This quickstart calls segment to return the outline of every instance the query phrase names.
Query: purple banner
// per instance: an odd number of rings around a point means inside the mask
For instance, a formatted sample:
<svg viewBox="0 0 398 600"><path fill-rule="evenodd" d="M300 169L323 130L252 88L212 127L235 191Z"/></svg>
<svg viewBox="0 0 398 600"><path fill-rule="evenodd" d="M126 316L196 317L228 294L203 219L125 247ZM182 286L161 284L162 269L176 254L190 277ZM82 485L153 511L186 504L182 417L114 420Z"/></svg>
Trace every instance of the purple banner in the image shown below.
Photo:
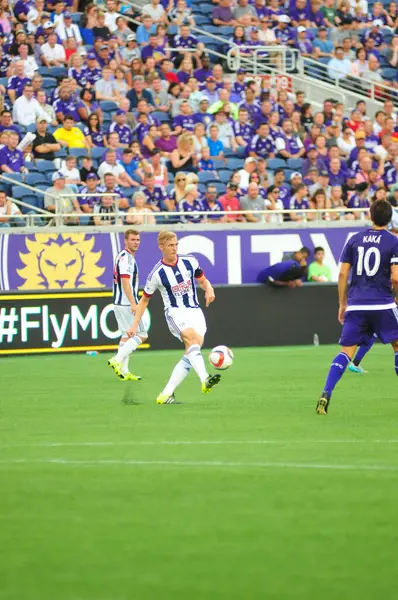
<svg viewBox="0 0 398 600"><path fill-rule="evenodd" d="M29 290L102 288L112 286L113 256L123 248L123 235L115 233L67 233L41 233L30 235L0 235L0 290ZM325 250L325 263L332 267L333 281L337 280L338 261L342 248L349 237L362 228L357 226L347 228L316 228L273 230L199 230L178 232L180 253L191 253L196 255L208 278L215 284L229 284L254 283L260 270L281 260L283 253L297 250L304 245L312 249L316 246L322 246ZM157 241L157 232L148 232L141 235L141 245L137 258L140 271L141 285L160 256Z"/></svg>

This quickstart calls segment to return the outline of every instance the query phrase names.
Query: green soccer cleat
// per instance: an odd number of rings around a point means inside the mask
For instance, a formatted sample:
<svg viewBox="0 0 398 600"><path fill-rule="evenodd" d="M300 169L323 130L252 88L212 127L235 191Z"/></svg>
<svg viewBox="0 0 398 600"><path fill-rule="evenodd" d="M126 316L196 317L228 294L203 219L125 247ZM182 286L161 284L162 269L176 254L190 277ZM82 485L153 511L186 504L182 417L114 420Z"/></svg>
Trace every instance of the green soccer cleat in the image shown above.
<svg viewBox="0 0 398 600"><path fill-rule="evenodd" d="M127 373L121 373L120 376L119 376L122 381L139 381L143 378L142 377L129 372Z"/></svg>
<svg viewBox="0 0 398 600"><path fill-rule="evenodd" d="M348 370L354 373L360 374L364 374L369 372L365 370L360 366L357 366L352 363L351 363L348 368Z"/></svg>
<svg viewBox="0 0 398 600"><path fill-rule="evenodd" d="M110 366L114 371L117 376L120 377L122 372L122 363L118 362L114 359L109 359L108 362L108 366Z"/></svg>
<svg viewBox="0 0 398 600"><path fill-rule="evenodd" d="M206 380L206 381L202 383L202 393L206 394L210 392L214 386L218 384L220 382L221 376L220 374L216 374L214 375L209 375Z"/></svg>
<svg viewBox="0 0 398 600"><path fill-rule="evenodd" d="M170 395L165 394L161 394L157 397L156 402L156 403L161 405L166 404L181 404L181 403L176 401L174 394L174 393Z"/></svg>
<svg viewBox="0 0 398 600"><path fill-rule="evenodd" d="M319 400L318 401L316 408L316 413L322 415L326 415L328 412L328 408L330 401L331 397L330 396L327 392L323 392L323 393Z"/></svg>

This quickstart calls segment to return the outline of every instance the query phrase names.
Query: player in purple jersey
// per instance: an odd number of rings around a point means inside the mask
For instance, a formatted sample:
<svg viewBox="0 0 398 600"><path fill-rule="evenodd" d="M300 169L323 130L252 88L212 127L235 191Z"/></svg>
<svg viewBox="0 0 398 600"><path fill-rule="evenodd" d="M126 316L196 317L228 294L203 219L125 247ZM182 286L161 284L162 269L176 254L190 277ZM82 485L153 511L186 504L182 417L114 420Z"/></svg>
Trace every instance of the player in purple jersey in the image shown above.
<svg viewBox="0 0 398 600"><path fill-rule="evenodd" d="M327 414L332 393L354 355L357 347L369 344L375 333L383 344L391 343L395 354L395 371L398 376L398 309L393 297L391 283L396 295L398 291L398 238L386 230L392 218L392 206L384 200L377 200L372 205L370 211L373 227L352 236L343 249L338 283L339 303L338 319L343 326L340 342L341 350L332 362L323 392L317 404L316 412L323 415ZM348 280L351 272L351 283L348 287Z"/></svg>
<svg viewBox="0 0 398 600"><path fill-rule="evenodd" d="M174 392L193 368L201 381L203 393L208 393L220 380L220 374L209 375L207 371L201 351L207 327L204 315L198 302L195 283L195 279L205 293L206 308L215 300L214 288L204 274L196 258L191 255L178 255L178 239L174 232L162 231L158 236L158 243L163 259L157 263L149 275L144 290L143 296L138 304L133 325L128 331L130 339L125 345L133 344L136 337L140 320L146 309L153 294L157 289L161 294L165 309L165 316L170 332L185 345L185 354L176 365L166 386L157 398L157 404L169 404L176 403Z"/></svg>

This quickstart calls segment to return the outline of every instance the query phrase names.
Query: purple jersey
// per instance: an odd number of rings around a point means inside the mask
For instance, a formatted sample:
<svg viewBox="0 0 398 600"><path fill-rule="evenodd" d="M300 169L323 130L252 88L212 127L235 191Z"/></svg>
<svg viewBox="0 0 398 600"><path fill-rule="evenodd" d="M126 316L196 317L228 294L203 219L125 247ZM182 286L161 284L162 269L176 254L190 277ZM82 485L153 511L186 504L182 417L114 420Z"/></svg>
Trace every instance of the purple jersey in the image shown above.
<svg viewBox="0 0 398 600"><path fill-rule="evenodd" d="M101 204L101 196L93 196L90 195L86 196L80 196L78 197L78 201L80 205L80 206L88 204L87 205L91 208L96 204ZM83 186L80 190L80 194L90 194L92 193L88 191L88 186ZM98 186L96 191L97 191L101 188L98 188Z"/></svg>
<svg viewBox="0 0 398 600"><path fill-rule="evenodd" d="M162 187L155 185L152 191L147 188L143 188L142 190L145 195L147 200L146 204L161 208L161 204L166 200L167 200L167 196L164 191Z"/></svg>
<svg viewBox="0 0 398 600"><path fill-rule="evenodd" d="M235 137L242 137L245 142L249 144L250 143L252 139L254 134L254 130L252 126L248 123L244 124L238 121L234 121L232 124Z"/></svg>
<svg viewBox="0 0 398 600"><path fill-rule="evenodd" d="M20 172L20 170L24 165L24 156L22 151L16 149L11 151L7 146L2 147L0 150L0 167L4 165L9 167L14 173Z"/></svg>
<svg viewBox="0 0 398 600"><path fill-rule="evenodd" d="M280 191L278 199L279 199L283 202L284 208L285 210L290 209L290 188L282 184L282 185L278 186Z"/></svg>
<svg viewBox="0 0 398 600"><path fill-rule="evenodd" d="M176 35L173 40L173 44L172 44L174 48L196 48L196 47L199 42L197 38L192 35L189 35L185 38L180 35Z"/></svg>
<svg viewBox="0 0 398 600"><path fill-rule="evenodd" d="M186 222L197 223L201 221L203 217L203 206L199 200L194 200L193 204L190 204L184 200L179 202L178 208L180 212L188 212L193 214L181 216L181 221Z"/></svg>
<svg viewBox="0 0 398 600"><path fill-rule="evenodd" d="M255 135L252 139L249 145L249 152L253 152L259 157L263 158L267 158L270 154L275 152L275 145L273 140L271 136L263 137L259 135Z"/></svg>
<svg viewBox="0 0 398 600"><path fill-rule="evenodd" d="M104 141L105 136L104 135L101 131L94 131L89 129L89 127L85 126L83 130L84 135L87 137L87 136L91 136L92 141L95 146L98 147L103 147L105 146Z"/></svg>
<svg viewBox="0 0 398 600"><path fill-rule="evenodd" d="M21 96L24 88L26 84L30 84L31 82L30 78L15 76L11 76L8 81L7 90L15 90L17 98Z"/></svg>
<svg viewBox="0 0 398 600"><path fill-rule="evenodd" d="M87 70L83 68L79 71L78 72L75 68L71 67L68 71L68 76L72 78L77 82L80 87L85 87L88 82L87 75Z"/></svg>
<svg viewBox="0 0 398 600"><path fill-rule="evenodd" d="M203 125L204 125L206 129L207 127L213 120L212 115L205 113L198 112L193 115L193 117L195 124L198 123L203 123Z"/></svg>
<svg viewBox="0 0 398 600"><path fill-rule="evenodd" d="M92 69L90 69L87 67L84 72L85 77L87 81L90 85L93 85L102 78L102 74L101 69L96 67Z"/></svg>
<svg viewBox="0 0 398 600"><path fill-rule="evenodd" d="M370 208L369 207L369 201L367 197L362 198L357 194L353 194L355 195L352 195L348 203L347 204L347 208L366 209Z"/></svg>
<svg viewBox="0 0 398 600"><path fill-rule="evenodd" d="M65 101L59 98L53 104L55 113L60 113L64 116L68 115L72 115L74 119L77 123L81 121L78 111L78 104L71 99Z"/></svg>
<svg viewBox="0 0 398 600"><path fill-rule="evenodd" d="M193 116L189 115L178 115L174 118L173 122L173 126L174 128L179 126L188 131L193 131L195 126L195 120Z"/></svg>
<svg viewBox="0 0 398 600"><path fill-rule="evenodd" d="M292 196L290 200L290 210L308 210L309 208L309 204L308 200L304 198L300 203L298 199L296 196Z"/></svg>
<svg viewBox="0 0 398 600"><path fill-rule="evenodd" d="M346 244L341 255L340 262L351 264L351 282L348 297L348 311L355 310L394 308L395 304L392 293L391 278L391 265L398 265L398 238L386 230L379 230L368 228L351 237Z"/></svg>
<svg viewBox="0 0 398 600"><path fill-rule="evenodd" d="M108 134L113 133L118 133L119 137L119 143L124 144L130 145L133 140L133 135L131 130L129 126L125 124L124 125L120 125L114 122L110 126Z"/></svg>
<svg viewBox="0 0 398 600"><path fill-rule="evenodd" d="M206 215L208 219L213 220L217 220L222 218L223 216L224 215L218 213L220 213L220 211L224 211L224 209L221 203L217 200L216 200L215 204L211 207L208 203L207 199L202 200L202 207L205 212L211 213L213 214L210 214Z"/></svg>

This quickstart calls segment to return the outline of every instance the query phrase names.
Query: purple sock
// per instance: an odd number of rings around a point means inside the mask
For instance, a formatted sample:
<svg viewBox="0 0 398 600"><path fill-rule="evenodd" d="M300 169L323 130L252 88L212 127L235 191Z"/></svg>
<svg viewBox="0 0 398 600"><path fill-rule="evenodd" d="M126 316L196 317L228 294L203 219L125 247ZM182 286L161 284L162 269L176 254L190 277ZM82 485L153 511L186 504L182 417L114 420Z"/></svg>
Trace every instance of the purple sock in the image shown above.
<svg viewBox="0 0 398 600"><path fill-rule="evenodd" d="M398 351L396 351L395 354L395 371L398 376Z"/></svg>
<svg viewBox="0 0 398 600"><path fill-rule="evenodd" d="M344 373L347 367L350 362L350 358L345 353L341 352L333 359L328 375L324 389L324 391L331 395L334 389Z"/></svg>
<svg viewBox="0 0 398 600"><path fill-rule="evenodd" d="M361 346L359 348L354 358L353 363L355 366L359 366L360 362L362 361L364 357L369 351L377 340L377 336L372 336L371 340L369 341L367 345Z"/></svg>

